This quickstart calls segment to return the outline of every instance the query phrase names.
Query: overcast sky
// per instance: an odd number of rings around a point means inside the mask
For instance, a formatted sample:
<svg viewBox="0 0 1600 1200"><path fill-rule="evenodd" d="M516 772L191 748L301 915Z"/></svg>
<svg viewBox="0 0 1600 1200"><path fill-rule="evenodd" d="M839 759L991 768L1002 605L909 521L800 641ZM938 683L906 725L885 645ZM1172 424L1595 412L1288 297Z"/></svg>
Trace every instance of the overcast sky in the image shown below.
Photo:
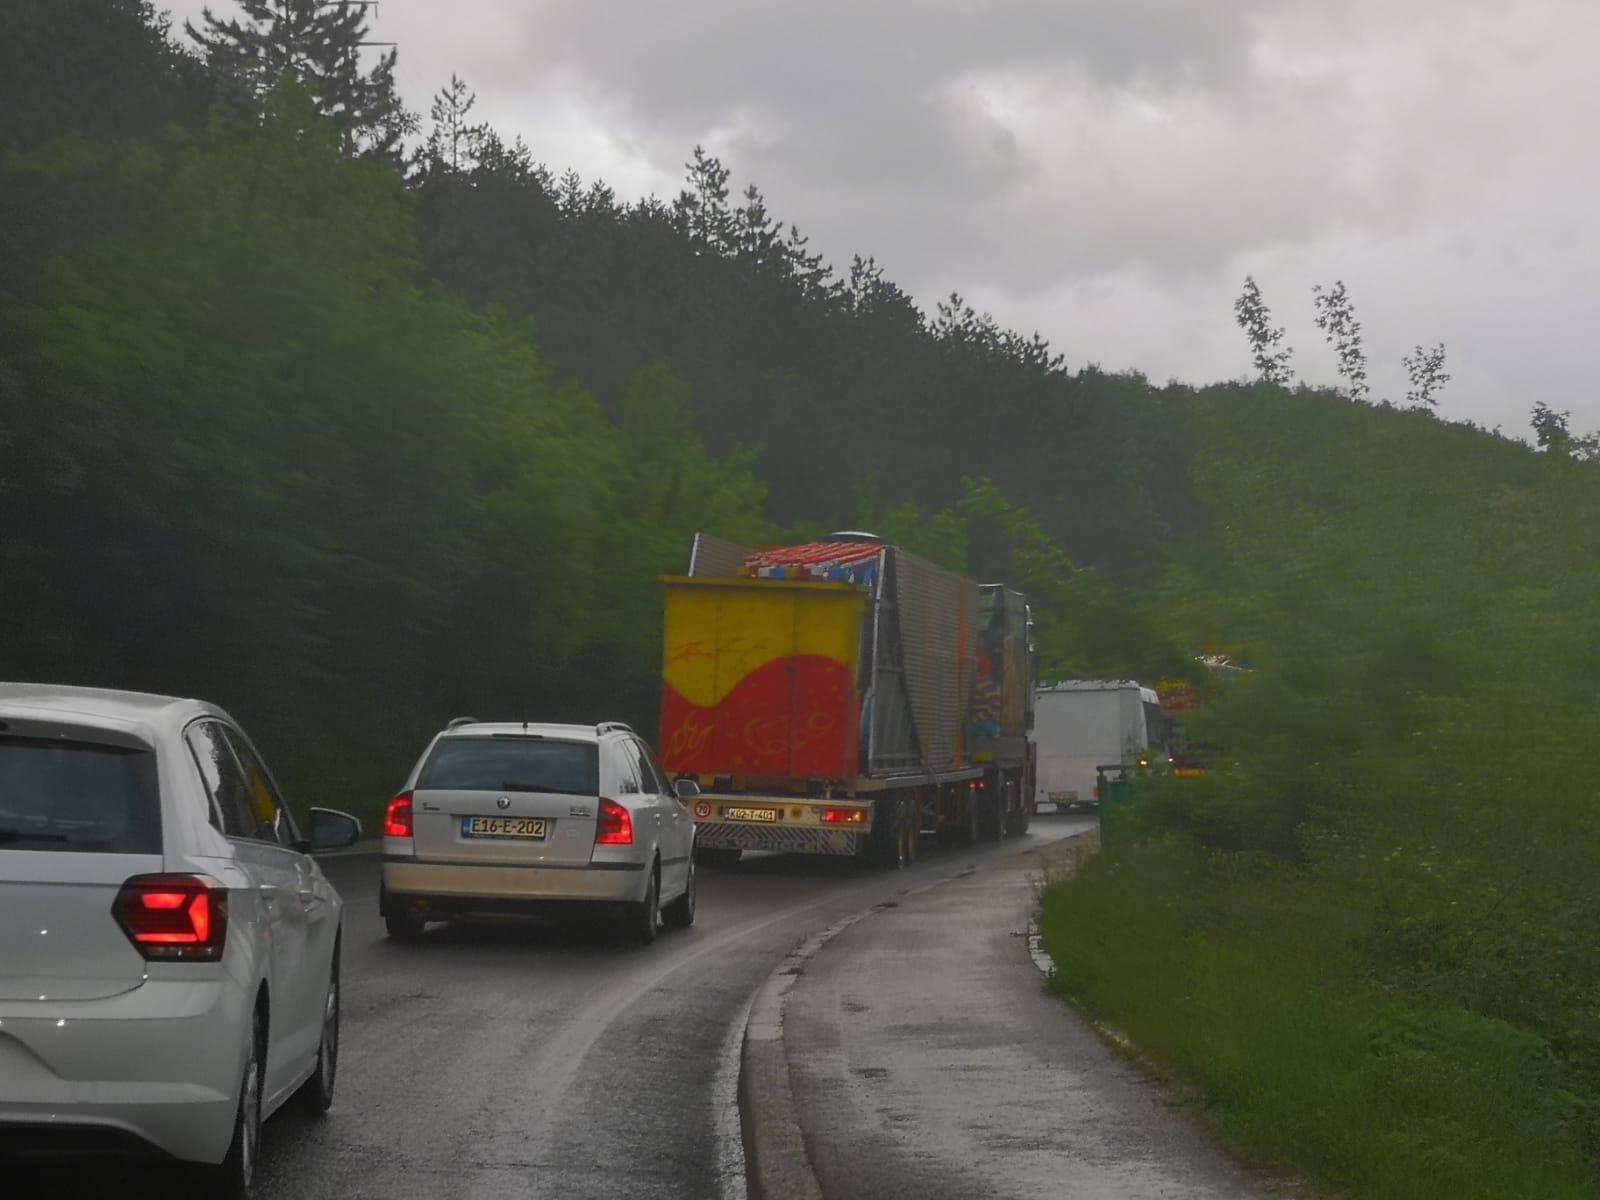
<svg viewBox="0 0 1600 1200"><path fill-rule="evenodd" d="M1309 382L1334 382L1333 356L1312 323L1311 285L1345 280L1363 326L1376 395L1404 399L1401 356L1418 344L1447 343L1452 375L1440 412L1524 435L1534 400L1572 411L1575 430L1600 427L1593 349L1600 334L1600 156L1595 150L1600 111L1600 2L1582 0L672 0L381 0L372 36L398 43L401 93L421 113L454 71L479 95L476 112L551 167L605 180L623 197L675 195L695 143L724 158L738 188L750 181L840 269L854 253L873 256L926 308L954 289L1007 326L1043 333L1074 367L1090 362L1198 383L1248 375L1250 355L1231 313L1244 275L1255 275ZM156 0L179 18L198 15L201 0Z"/></svg>

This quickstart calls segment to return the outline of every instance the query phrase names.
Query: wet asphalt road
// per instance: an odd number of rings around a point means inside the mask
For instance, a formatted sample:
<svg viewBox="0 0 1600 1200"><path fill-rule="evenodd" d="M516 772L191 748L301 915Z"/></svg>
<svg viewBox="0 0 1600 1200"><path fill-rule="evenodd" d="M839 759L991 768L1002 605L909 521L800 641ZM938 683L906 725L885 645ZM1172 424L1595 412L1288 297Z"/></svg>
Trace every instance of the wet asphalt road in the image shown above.
<svg viewBox="0 0 1600 1200"><path fill-rule="evenodd" d="M807 963L787 994L782 1034L804 1148L825 1200L1245 1200L1267 1194L1220 1150L1197 1122L1154 1081L1112 1050L1045 987L1040 972L1017 941L1034 909L1039 855L988 858L955 880L912 894L843 930Z"/></svg>
<svg viewBox="0 0 1600 1200"><path fill-rule="evenodd" d="M335 1107L320 1121L284 1112L266 1123L257 1192L261 1200L404 1200L486 1200L499 1197L680 1197L697 1200L744 1195L736 1104L737 1040L752 994L799 941L836 920L939 877L1083 830L1093 818L1042 816L1028 835L965 851L927 851L914 867L896 872L791 856L749 856L735 867L701 870L698 922L690 931L667 931L650 948L631 947L602 925L513 923L433 926L421 944L406 947L386 941L377 912L378 864L376 857L339 858L323 864L346 901L342 1048ZM107 1193L105 1176L53 1175L30 1183L56 1200ZM140 1176L137 1168L116 1173L114 1194L126 1195Z"/></svg>

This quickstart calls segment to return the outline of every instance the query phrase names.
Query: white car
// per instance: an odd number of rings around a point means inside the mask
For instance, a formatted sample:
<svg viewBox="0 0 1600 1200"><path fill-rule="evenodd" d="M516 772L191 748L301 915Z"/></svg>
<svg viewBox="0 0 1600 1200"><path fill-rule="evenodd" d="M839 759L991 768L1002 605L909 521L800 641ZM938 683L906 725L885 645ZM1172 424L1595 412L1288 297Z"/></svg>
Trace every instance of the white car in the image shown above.
<svg viewBox="0 0 1600 1200"><path fill-rule="evenodd" d="M293 1097L317 1112L331 1104L338 1052L341 900L307 852L351 844L360 836L354 817L312 808L310 839L303 838L254 747L224 711L202 702L135 693L27 684L0 684L0 1158L75 1158L86 1153L151 1154L196 1165L213 1195L244 1196L255 1166L261 1121Z"/></svg>
<svg viewBox="0 0 1600 1200"><path fill-rule="evenodd" d="M380 910L391 938L414 941L429 921L479 913L609 910L621 914L636 941L653 942L663 922L684 928L694 922L696 897L693 816L657 765L650 748L625 725L493 724L460 718L435 737L386 811Z"/></svg>

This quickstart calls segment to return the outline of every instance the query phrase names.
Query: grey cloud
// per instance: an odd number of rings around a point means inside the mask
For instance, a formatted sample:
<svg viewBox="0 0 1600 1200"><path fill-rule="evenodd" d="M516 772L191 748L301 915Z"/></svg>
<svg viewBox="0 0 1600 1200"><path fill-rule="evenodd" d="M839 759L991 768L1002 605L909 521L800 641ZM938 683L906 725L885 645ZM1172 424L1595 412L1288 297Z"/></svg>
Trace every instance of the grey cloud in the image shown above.
<svg viewBox="0 0 1600 1200"><path fill-rule="evenodd" d="M758 182L776 215L798 224L833 262L871 252L926 305L953 286L985 302L1008 324L1043 330L1075 358L1202 378L1244 361L1228 305L1246 268L1294 315L1310 282L1349 277L1370 336L1408 343L1445 338L1463 366L1452 391L1478 416L1498 404L1526 409L1525 393L1506 399L1518 374L1586 425L1587 381L1563 331L1600 318L1584 282L1600 269L1588 200L1600 186L1589 144L1600 93L1586 49L1600 41L1600 6L1584 0L839 0L779 4L768 1L384 0L379 34L400 43L402 86L416 108L455 71L480 93L481 109L551 163L671 194L697 141L725 158L737 183Z"/></svg>

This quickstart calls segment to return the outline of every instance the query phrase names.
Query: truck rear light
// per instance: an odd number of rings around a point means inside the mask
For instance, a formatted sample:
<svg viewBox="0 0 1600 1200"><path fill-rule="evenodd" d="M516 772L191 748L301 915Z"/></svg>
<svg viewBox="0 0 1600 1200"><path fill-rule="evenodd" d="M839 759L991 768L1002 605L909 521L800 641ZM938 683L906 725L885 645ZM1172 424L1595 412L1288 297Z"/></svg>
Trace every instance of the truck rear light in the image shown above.
<svg viewBox="0 0 1600 1200"><path fill-rule="evenodd" d="M595 841L595 845L633 845L633 824L630 811L610 798L600 798Z"/></svg>
<svg viewBox="0 0 1600 1200"><path fill-rule="evenodd" d="M113 916L137 949L147 960L212 962L221 959L226 941L228 909L228 890L216 880L204 875L137 875L124 882L113 904Z"/></svg>
<svg viewBox="0 0 1600 1200"><path fill-rule="evenodd" d="M824 808L821 814L821 821L826 824L866 824L867 813L865 809Z"/></svg>
<svg viewBox="0 0 1600 1200"><path fill-rule="evenodd" d="M384 836L396 838L413 838L413 818L412 797L410 793L401 793L391 800L387 808L384 823Z"/></svg>

